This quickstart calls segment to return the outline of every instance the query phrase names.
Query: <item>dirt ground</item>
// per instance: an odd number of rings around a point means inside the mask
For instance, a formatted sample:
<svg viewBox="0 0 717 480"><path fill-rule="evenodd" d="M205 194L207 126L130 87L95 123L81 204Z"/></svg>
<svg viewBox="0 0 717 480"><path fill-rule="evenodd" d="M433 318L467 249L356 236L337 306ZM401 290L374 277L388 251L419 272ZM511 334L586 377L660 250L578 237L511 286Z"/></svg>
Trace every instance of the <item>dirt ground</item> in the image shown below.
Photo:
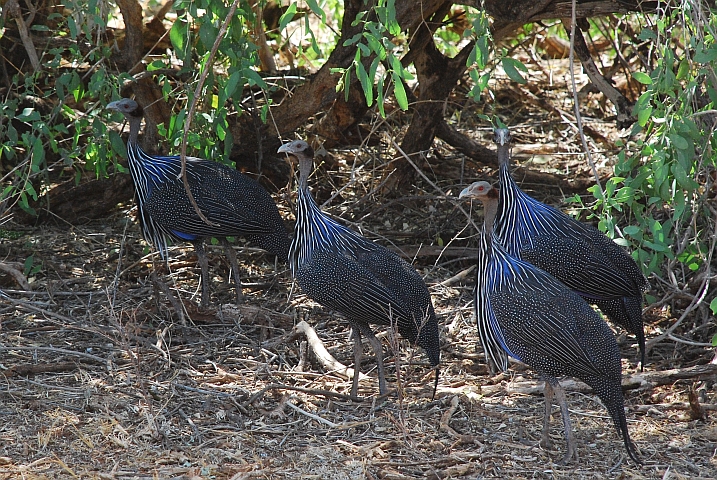
<svg viewBox="0 0 717 480"><path fill-rule="evenodd" d="M29 276L31 290L21 287L8 275L0 276L0 478L203 479L321 479L636 478L686 479L717 478L717 365L711 365L715 349L666 340L652 346L644 373L638 370L634 339L616 330L622 352L628 427L645 465L631 463L605 409L582 383L565 381L580 459L566 466L559 465L565 446L558 408L554 406L551 435L555 448L546 451L538 446L544 408L540 381L531 370L514 363L508 375L489 376L472 316L476 230L449 197L477 178L496 179L494 170L457 154L439 141L423 169L433 184L420 179L410 196L383 199L372 192L392 154L383 138L374 147L336 151L310 182L323 208L376 241L405 252L428 283L442 328L442 369L437 395L432 399L433 374L423 353L387 332L383 334L391 393L380 399L371 348L365 348L359 403L348 399L351 381L344 373L322 366L295 326L305 319L339 363L352 367L348 324L305 297L292 283L286 266L238 241L246 302L234 307L228 264L219 247L211 247L212 309L198 311L198 267L190 245L175 245L167 269L143 241L130 204L105 220L82 225L4 225L0 259L22 268L29 255L40 269ZM516 164L568 178L589 178L591 174L569 122L554 113L531 116L537 106L524 102L504 118L516 139ZM675 300L664 303L665 291L651 278L653 303L645 309L646 335L652 340L674 322L686 305ZM588 125L606 141L593 142L599 173L609 174L618 133L610 120L589 119ZM708 342L715 329L712 318L697 309L676 333L697 343ZM455 126L492 148L490 129L465 114ZM524 189L541 200L558 205L563 197L557 189L523 184ZM291 186L275 196L289 227L293 225ZM501 96L506 113L512 109L510 88ZM183 302L179 313L167 293ZM479 206L473 213L476 224L481 224ZM595 100L588 109L606 109ZM568 100L558 107L570 112Z"/></svg>

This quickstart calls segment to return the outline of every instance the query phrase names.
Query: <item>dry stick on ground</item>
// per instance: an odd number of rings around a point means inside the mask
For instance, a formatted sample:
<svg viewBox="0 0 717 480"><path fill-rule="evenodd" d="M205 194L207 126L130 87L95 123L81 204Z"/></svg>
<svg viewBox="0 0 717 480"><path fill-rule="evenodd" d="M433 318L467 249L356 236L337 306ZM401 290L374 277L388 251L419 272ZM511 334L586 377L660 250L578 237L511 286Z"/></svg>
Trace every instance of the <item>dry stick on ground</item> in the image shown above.
<svg viewBox="0 0 717 480"><path fill-rule="evenodd" d="M348 395L342 394L326 390L318 389L313 389L281 384L270 384L255 393L247 400L241 404L243 408L246 408L262 398L265 393L270 390L290 390L313 395L318 395L326 397L331 397L346 401L353 401L357 400Z"/></svg>
<svg viewBox="0 0 717 480"><path fill-rule="evenodd" d="M230 8L226 18L221 25L216 38L209 55L206 60L205 64L196 88L194 94L184 125L184 130L181 145L180 157L181 163L181 176L186 192L195 211L202 220L209 225L217 226L206 218L199 208L190 190L186 173L186 156L188 135L191 124L201 92L217 52L220 44L224 37L228 28L229 23L233 17L240 0L234 0Z"/></svg>
<svg viewBox="0 0 717 480"><path fill-rule="evenodd" d="M15 265L20 266L19 262L11 264L6 262L0 262L0 270L5 272L12 276L16 283L26 290L30 291L32 288L26 278L18 268L15 268Z"/></svg>
<svg viewBox="0 0 717 480"><path fill-rule="evenodd" d="M309 345L314 352L320 363L329 371L337 373L350 379L352 379L357 369L348 367L337 360L330 354L314 329L307 322L302 320L293 329L290 333L278 339L271 342L271 345L289 342L301 335L305 336ZM359 372L359 379L362 380L369 377Z"/></svg>
<svg viewBox="0 0 717 480"><path fill-rule="evenodd" d="M690 410L694 408L689 402L674 402L670 403L664 403L654 404L638 405L632 408L635 412L650 413L656 411L661 414L665 414L661 410ZM717 411L717 404L699 404L700 408L706 411Z"/></svg>
<svg viewBox="0 0 717 480"><path fill-rule="evenodd" d="M111 360L102 358L91 354L55 347L31 346L18 346L8 347L0 346L0 352L25 350L34 351L44 351L69 355L76 356L87 359L102 365L106 365L111 362Z"/></svg>
<svg viewBox="0 0 717 480"><path fill-rule="evenodd" d="M445 411L441 418L439 429L455 439L460 443L475 443L480 445L480 443L475 437L470 435L460 434L453 429L449 424L450 419L455 413L458 408L460 401L459 396L456 395L451 398L451 405L449 409Z"/></svg>
<svg viewBox="0 0 717 480"><path fill-rule="evenodd" d="M326 425L331 428L336 428L341 425L334 423L319 416L306 411L295 405L289 400L286 403L287 406L300 413L308 417L313 419L322 424Z"/></svg>
<svg viewBox="0 0 717 480"><path fill-rule="evenodd" d="M79 322L76 320L57 313L37 307L28 302L13 299L12 297L2 295L0 298L0 302L7 301L20 308L32 311L36 313L40 313L48 317L53 317L64 322L67 322L65 326L70 325L75 325Z"/></svg>
<svg viewBox="0 0 717 480"><path fill-rule="evenodd" d="M61 363L52 363L48 364L44 363L40 364L30 364L14 365L3 371L3 376L7 378L15 376L25 377L33 375L32 376L44 373L53 373L68 372L76 370L78 367L77 363L73 362L65 362Z"/></svg>

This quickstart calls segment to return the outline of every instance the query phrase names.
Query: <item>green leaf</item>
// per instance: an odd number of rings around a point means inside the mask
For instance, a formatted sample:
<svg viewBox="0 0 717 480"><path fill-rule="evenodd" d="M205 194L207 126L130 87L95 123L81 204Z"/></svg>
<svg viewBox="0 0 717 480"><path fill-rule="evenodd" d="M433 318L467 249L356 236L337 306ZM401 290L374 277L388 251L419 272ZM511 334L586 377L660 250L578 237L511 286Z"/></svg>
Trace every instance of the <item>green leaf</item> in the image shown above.
<svg viewBox="0 0 717 480"><path fill-rule="evenodd" d="M677 69L677 80L682 80L686 78L690 70L690 62L685 58L684 57L680 63L680 65Z"/></svg>
<svg viewBox="0 0 717 480"><path fill-rule="evenodd" d="M357 53L361 53L363 56L368 57L371 55L371 48L365 44L361 43L357 44Z"/></svg>
<svg viewBox="0 0 717 480"><path fill-rule="evenodd" d="M364 31L364 36L368 43L368 47L375 53L384 59L386 55L386 50L376 37Z"/></svg>
<svg viewBox="0 0 717 480"><path fill-rule="evenodd" d="M628 226L627 226L622 230L625 234L633 236L637 234L641 231L639 227L632 225Z"/></svg>
<svg viewBox="0 0 717 480"><path fill-rule="evenodd" d="M391 68L395 73L397 75L402 78L403 78L404 69L398 57L394 55L391 55L390 58Z"/></svg>
<svg viewBox="0 0 717 480"><path fill-rule="evenodd" d="M368 77L373 81L376 77L376 73L381 60L377 55L372 62L370 67L368 71Z"/></svg>
<svg viewBox="0 0 717 480"><path fill-rule="evenodd" d="M344 47L347 47L356 43L363 37L363 33L357 33L351 38L345 41L343 44Z"/></svg>
<svg viewBox="0 0 717 480"><path fill-rule="evenodd" d="M650 118L652 113L653 109L651 106L647 106L647 107L639 109L638 112L638 124L643 127L646 125Z"/></svg>
<svg viewBox="0 0 717 480"><path fill-rule="evenodd" d="M296 2L292 2L284 13L280 18L279 23L279 32L284 31L289 22L293 20L294 15L295 15L297 10L297 6Z"/></svg>
<svg viewBox="0 0 717 480"><path fill-rule="evenodd" d="M657 38L657 34L653 31L647 28L643 28L639 35L638 34L638 39L642 40L643 41L656 39Z"/></svg>
<svg viewBox="0 0 717 480"><path fill-rule="evenodd" d="M401 28L399 24L396 20L392 20L388 22L387 28L390 34L395 37L401 34Z"/></svg>
<svg viewBox="0 0 717 480"><path fill-rule="evenodd" d="M710 308L713 314L716 315L717 315L717 297L716 297L711 301L710 306ZM713 341L713 345L715 345L714 340Z"/></svg>
<svg viewBox="0 0 717 480"><path fill-rule="evenodd" d="M507 76L512 80L518 83L523 84L527 83L526 79L518 72L518 68L519 68L527 73L527 68L521 62L511 58L505 57L502 61L503 68Z"/></svg>
<svg viewBox="0 0 717 480"><path fill-rule="evenodd" d="M258 86L263 89L267 89L268 88L266 84L262 78L257 72L250 68L246 68L243 72L246 76L250 86Z"/></svg>
<svg viewBox="0 0 717 480"><path fill-rule="evenodd" d="M712 47L704 50L699 51L695 54L693 58L695 62L703 64L707 64L717 59L717 48Z"/></svg>
<svg viewBox="0 0 717 480"><path fill-rule="evenodd" d="M163 61L159 60L156 60L147 65L147 71L153 71L163 69L167 67L167 66Z"/></svg>
<svg viewBox="0 0 717 480"><path fill-rule="evenodd" d="M640 83L646 85L650 85L653 83L651 77L645 73L643 72L638 71L632 73L633 78L639 82Z"/></svg>
<svg viewBox="0 0 717 480"><path fill-rule="evenodd" d="M224 93L226 98L231 98L236 90L240 80L242 79L242 74L238 71L234 71L229 77L224 87Z"/></svg>
<svg viewBox="0 0 717 480"><path fill-rule="evenodd" d="M359 60L356 64L356 73L359 80L362 86L367 106L370 107L373 103L373 79L369 78L364 66Z"/></svg>
<svg viewBox="0 0 717 480"><path fill-rule="evenodd" d="M316 1L317 0L306 0L306 2L309 7L314 14L321 18L322 22L326 24L326 16L325 12L321 9Z"/></svg>
<svg viewBox="0 0 717 480"><path fill-rule="evenodd" d="M623 247L629 247L630 245L628 241L623 238L616 238L612 240L617 244Z"/></svg>
<svg viewBox="0 0 717 480"><path fill-rule="evenodd" d="M408 102L406 92L402 81L399 75L393 74L394 86L394 95L398 103L400 108L405 111L408 109Z"/></svg>
<svg viewBox="0 0 717 480"><path fill-rule="evenodd" d="M652 242L646 240L643 243L645 246L657 252L664 252L668 250L667 246L663 245L665 244L660 244Z"/></svg>
<svg viewBox="0 0 717 480"><path fill-rule="evenodd" d="M31 270L34 262L34 255L29 255L31 256L27 257L24 263L24 273L25 277L29 276Z"/></svg>
<svg viewBox="0 0 717 480"><path fill-rule="evenodd" d="M127 150L124 142L116 131L113 130L109 132L110 143L113 151L124 158L127 158Z"/></svg>
<svg viewBox="0 0 717 480"><path fill-rule="evenodd" d="M29 108L24 108L20 115L17 115L17 119L24 122L29 122L36 121L40 120L40 114L34 108L28 107Z"/></svg>
<svg viewBox="0 0 717 480"><path fill-rule="evenodd" d="M688 142L681 136L676 134L670 134L669 137L673 144L677 149L684 150L688 148L689 146Z"/></svg>
<svg viewBox="0 0 717 480"><path fill-rule="evenodd" d="M377 83L377 106L379 110L380 115L385 119L385 110L384 105L385 103L384 88L383 88L385 80L385 73L381 75L381 76Z"/></svg>
<svg viewBox="0 0 717 480"><path fill-rule="evenodd" d="M31 171L35 173L39 172L40 166L43 162L45 157L45 151L43 147L43 143L41 138L37 137L34 141L32 146L31 161Z"/></svg>
<svg viewBox="0 0 717 480"><path fill-rule="evenodd" d="M715 334L712 338L711 342L712 346L713 346L717 347L717 334ZM714 308L712 313L717 314L717 312ZM713 301L714 303L714 300Z"/></svg>
<svg viewBox="0 0 717 480"><path fill-rule="evenodd" d="M675 179L680 186L688 190L691 190L697 187L694 181L689 175L685 168L680 163L676 163L671 166L671 171Z"/></svg>
<svg viewBox="0 0 717 480"><path fill-rule="evenodd" d="M170 30L169 34L171 43L173 44L176 50L183 53L187 44L187 36L188 34L187 25L184 21L176 20Z"/></svg>

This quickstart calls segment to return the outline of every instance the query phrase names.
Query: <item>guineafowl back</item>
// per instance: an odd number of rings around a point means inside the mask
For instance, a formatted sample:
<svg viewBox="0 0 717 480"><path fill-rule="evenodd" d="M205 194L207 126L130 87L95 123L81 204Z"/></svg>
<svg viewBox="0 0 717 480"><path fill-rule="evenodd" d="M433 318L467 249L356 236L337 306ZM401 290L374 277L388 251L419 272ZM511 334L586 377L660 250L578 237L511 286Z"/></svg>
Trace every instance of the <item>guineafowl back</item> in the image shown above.
<svg viewBox="0 0 717 480"><path fill-rule="evenodd" d="M144 210L169 234L184 241L202 237L246 236L253 243L286 261L288 255L289 239L275 203L267 191L256 181L224 165L206 160L192 159L187 165L187 177L192 194L200 210L213 225L207 224L197 215L186 193L182 180L178 177L181 165L174 165L171 172L167 172L163 181L154 183L149 196L144 203Z"/></svg>

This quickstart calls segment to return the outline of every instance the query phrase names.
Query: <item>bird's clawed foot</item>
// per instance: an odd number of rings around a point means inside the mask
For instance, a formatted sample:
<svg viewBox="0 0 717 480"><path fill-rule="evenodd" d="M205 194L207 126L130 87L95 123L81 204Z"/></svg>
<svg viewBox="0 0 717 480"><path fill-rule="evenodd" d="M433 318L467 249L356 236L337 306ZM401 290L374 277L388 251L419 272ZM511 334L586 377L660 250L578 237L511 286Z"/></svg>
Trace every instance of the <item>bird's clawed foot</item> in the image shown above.
<svg viewBox="0 0 717 480"><path fill-rule="evenodd" d="M561 465L566 465L570 463L573 459L577 462L579 460L577 450L575 446L568 443L567 446L567 452L563 457L558 464Z"/></svg>
<svg viewBox="0 0 717 480"><path fill-rule="evenodd" d="M567 450L565 454L561 460L556 464L561 465L566 465L570 463L573 459L578 460L577 450L574 444L567 442ZM553 451L554 447L554 443L550 437L544 432L539 443L541 448L547 451Z"/></svg>
<svg viewBox="0 0 717 480"><path fill-rule="evenodd" d="M552 450L554 445L552 441L549 436L544 432L539 443L540 447L544 449L545 450Z"/></svg>

